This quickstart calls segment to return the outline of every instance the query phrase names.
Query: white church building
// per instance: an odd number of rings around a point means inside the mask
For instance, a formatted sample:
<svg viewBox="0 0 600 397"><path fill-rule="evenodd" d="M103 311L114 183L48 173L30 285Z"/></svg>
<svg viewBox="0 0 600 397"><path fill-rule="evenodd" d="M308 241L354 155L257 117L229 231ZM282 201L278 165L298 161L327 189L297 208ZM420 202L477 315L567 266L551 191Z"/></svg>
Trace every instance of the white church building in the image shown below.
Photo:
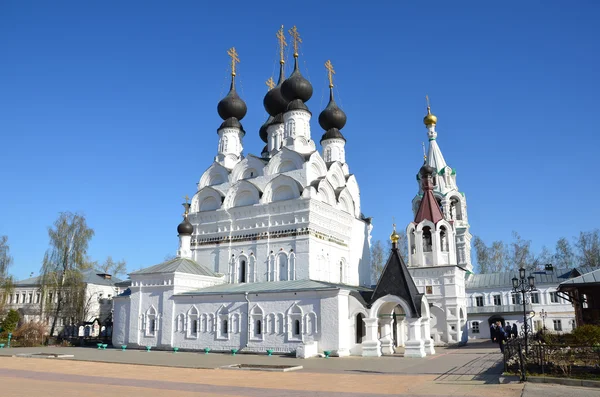
<svg viewBox="0 0 600 397"><path fill-rule="evenodd" d="M235 89L236 50L232 49L232 76L230 92L218 103L218 115L224 120L218 129L217 156L201 177L191 203L185 203L184 221L178 226L179 248L175 259L131 273L129 290L114 299L113 345L222 351L277 352L309 357L327 351L336 356L358 355L375 356L394 354L396 346L403 346L406 357L422 357L435 353L434 343L460 342L466 320L465 273L470 270L469 235L464 196L456 189L455 172L447 166L435 142L435 118L429 111L425 119L431 140L429 155L418 176L420 191L414 202L415 220L406 230L410 242L408 267L398 253L396 230L391 236L393 247L377 286L371 288L370 243L372 224L361 213L359 186L346 161L344 129L346 116L333 99L332 65L328 61L330 101L319 116L321 152L317 150L309 124L312 114L306 104L312 96L313 86L298 71L298 32L293 28L295 70L285 79L283 30L279 32L281 53L279 82L267 92L263 105L270 116L258 132L265 145L261 156L243 155L244 130L241 123L248 108Z"/></svg>

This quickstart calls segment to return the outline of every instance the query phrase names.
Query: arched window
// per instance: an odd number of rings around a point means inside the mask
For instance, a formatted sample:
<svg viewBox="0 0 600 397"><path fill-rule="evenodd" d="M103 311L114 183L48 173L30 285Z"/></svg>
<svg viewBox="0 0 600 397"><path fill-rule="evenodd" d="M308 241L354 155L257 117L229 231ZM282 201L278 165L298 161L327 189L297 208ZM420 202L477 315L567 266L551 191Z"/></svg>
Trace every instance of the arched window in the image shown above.
<svg viewBox="0 0 600 397"><path fill-rule="evenodd" d="M444 213L444 209L443 207L441 198L437 197L436 196L436 201L439 208L442 213L443 215Z"/></svg>
<svg viewBox="0 0 600 397"><path fill-rule="evenodd" d="M246 260L241 258L240 257L238 264L238 283L245 283L247 282L246 265Z"/></svg>
<svg viewBox="0 0 600 397"><path fill-rule="evenodd" d="M414 229L410 232L409 236L410 252L411 254L415 254L416 252L415 237L415 233Z"/></svg>
<svg viewBox="0 0 600 397"><path fill-rule="evenodd" d="M448 234L447 229L443 226L441 226L440 229L441 251L447 252L449 249Z"/></svg>
<svg viewBox="0 0 600 397"><path fill-rule="evenodd" d="M425 226L422 230L423 244L423 251L426 252L431 252L432 250L432 240L431 229L429 226Z"/></svg>
<svg viewBox="0 0 600 397"><path fill-rule="evenodd" d="M455 197L451 197L450 208L450 216L452 220L463 220L461 203L459 199Z"/></svg>
<svg viewBox="0 0 600 397"><path fill-rule="evenodd" d="M261 320L257 320L255 323L255 328L254 333L257 337L258 336L262 334L262 324Z"/></svg>
<svg viewBox="0 0 600 397"><path fill-rule="evenodd" d="M364 337L366 333L366 325L364 321L364 316L362 313L358 313L356 316L355 328L356 334L356 343L362 343Z"/></svg>
<svg viewBox="0 0 600 397"><path fill-rule="evenodd" d="M294 324L293 335L295 336L299 336L301 331L300 322L300 320L294 320Z"/></svg>
<svg viewBox="0 0 600 397"><path fill-rule="evenodd" d="M288 280L288 259L286 254L281 252L278 256L278 265L279 279L280 281L284 281Z"/></svg>

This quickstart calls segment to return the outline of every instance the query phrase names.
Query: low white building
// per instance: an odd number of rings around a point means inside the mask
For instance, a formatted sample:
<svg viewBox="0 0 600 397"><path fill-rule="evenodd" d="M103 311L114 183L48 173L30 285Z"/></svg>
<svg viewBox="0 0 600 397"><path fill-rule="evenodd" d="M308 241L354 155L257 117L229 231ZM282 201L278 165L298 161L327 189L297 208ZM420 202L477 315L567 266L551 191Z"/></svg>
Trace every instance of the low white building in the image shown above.
<svg viewBox="0 0 600 397"><path fill-rule="evenodd" d="M504 272L506 273L470 274L466 284L469 339L490 339L490 325L494 322L499 321L503 324L516 324L520 333L523 327L523 305L522 294L514 292L512 286L512 278L519 275L515 272ZM535 278L536 291L526 294L527 298L525 310L529 327L535 332L545 328L549 332L571 332L575 326L575 312L572 304L557 291L558 285L562 282L594 270L587 267L564 269L557 269L550 266L546 270L532 272Z"/></svg>
<svg viewBox="0 0 600 397"><path fill-rule="evenodd" d="M15 282L13 292L7 296L7 308L17 310L21 317L21 322L36 321L47 321L50 325L54 316L45 309L50 301L56 304L58 296L49 290L46 296L42 296L42 288L41 277L39 276ZM82 280L85 285L85 297L84 304L87 315L85 321L90 322L96 319L103 325L112 316L112 298L121 292L115 284L121 281L107 274L90 269L82 272ZM55 334L59 334L63 327L67 325L65 319L59 318L57 322L57 327Z"/></svg>

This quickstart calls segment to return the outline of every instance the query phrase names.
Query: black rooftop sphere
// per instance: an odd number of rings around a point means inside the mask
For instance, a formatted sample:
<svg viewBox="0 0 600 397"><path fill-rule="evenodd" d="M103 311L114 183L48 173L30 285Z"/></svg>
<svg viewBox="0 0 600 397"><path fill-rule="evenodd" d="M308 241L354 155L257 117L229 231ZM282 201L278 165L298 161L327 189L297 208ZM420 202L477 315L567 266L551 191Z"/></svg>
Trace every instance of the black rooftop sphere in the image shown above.
<svg viewBox="0 0 600 397"><path fill-rule="evenodd" d="M435 173L435 169L427 164L424 164L421 168L419 172L419 175L423 178L433 175Z"/></svg>
<svg viewBox="0 0 600 397"><path fill-rule="evenodd" d="M262 141L266 143L268 142L268 134L267 129L270 124L273 120L274 119L271 115L266 121L260 128L259 131L259 135Z"/></svg>
<svg viewBox="0 0 600 397"><path fill-rule="evenodd" d="M325 109L321 112L318 119L319 123L323 130L328 131L333 128L341 129L345 126L347 119L346 114L338 107L333 98L333 94L330 94L330 99L329 103Z"/></svg>
<svg viewBox="0 0 600 397"><path fill-rule="evenodd" d="M186 218L178 225L177 230L178 234L181 235L191 235L193 232L193 226Z"/></svg>
<svg viewBox="0 0 600 397"><path fill-rule="evenodd" d="M286 100L291 101L295 99L299 99L306 103L312 96L313 92L313 88L310 82L302 76L298 68L297 60L296 58L295 64L295 68L293 72L289 78L284 81L281 87L281 92L283 96Z"/></svg>
<svg viewBox="0 0 600 397"><path fill-rule="evenodd" d="M235 89L233 81L230 90L226 97L221 100L218 104L217 108L219 116L224 120L234 117L238 120L243 119L247 112L247 107L244 101L240 98Z"/></svg>
<svg viewBox="0 0 600 397"><path fill-rule="evenodd" d="M263 100L264 107L268 114L273 117L280 113L285 111L289 102L289 101L284 98L281 92L281 85L279 85L268 91Z"/></svg>

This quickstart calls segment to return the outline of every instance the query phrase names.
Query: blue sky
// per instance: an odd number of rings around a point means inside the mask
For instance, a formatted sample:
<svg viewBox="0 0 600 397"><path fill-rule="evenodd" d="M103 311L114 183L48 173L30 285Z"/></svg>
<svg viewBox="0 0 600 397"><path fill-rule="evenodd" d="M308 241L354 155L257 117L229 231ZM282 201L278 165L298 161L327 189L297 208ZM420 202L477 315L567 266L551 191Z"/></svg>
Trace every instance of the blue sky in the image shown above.
<svg viewBox="0 0 600 397"><path fill-rule="evenodd" d="M538 248L597 227L600 211L595 202L600 192L594 177L599 139L594 120L599 108L599 4L593 1L463 2L357 2L241 2L151 1L55 2L3 0L0 7L0 235L8 235L15 262L11 272L20 279L39 271L48 242L47 229L61 211L83 212L96 233L88 250L92 258L102 260L108 255L128 261L129 271L156 263L177 250L176 226L180 221L182 196L194 194L200 176L210 164L217 150L217 102L226 94L229 79L227 49L235 45L241 60L238 70L239 92L247 104L245 153L259 154L262 147L257 131L267 117L262 104L267 79L277 71L276 32L280 25L297 25L302 36L301 71L314 84L314 96L307 104L313 113L312 137L318 142L322 133L316 118L327 102L325 60L332 59L338 102L346 112L347 162L360 183L363 213L374 218L374 239L388 238L393 216L402 229L411 219L411 201L417 189L415 175L422 162L421 142L427 141L423 121L426 93L431 99L433 112L438 116L438 142L449 165L457 169L458 185L466 193L471 231L486 240L509 240L514 229Z"/></svg>

